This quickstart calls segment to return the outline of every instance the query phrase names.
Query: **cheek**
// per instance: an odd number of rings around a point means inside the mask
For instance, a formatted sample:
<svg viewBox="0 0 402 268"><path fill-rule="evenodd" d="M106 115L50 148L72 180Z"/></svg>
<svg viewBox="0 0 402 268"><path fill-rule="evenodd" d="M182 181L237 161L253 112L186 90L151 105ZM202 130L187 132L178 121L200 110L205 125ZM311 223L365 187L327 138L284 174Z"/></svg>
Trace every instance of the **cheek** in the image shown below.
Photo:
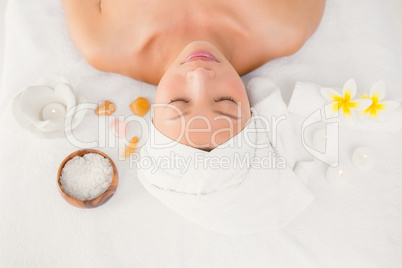
<svg viewBox="0 0 402 268"><path fill-rule="evenodd" d="M248 96L243 83L241 79L239 78L232 78L228 87L227 86L228 91L227 94L229 94L236 100L241 102L242 111L250 109L249 103Z"/></svg>
<svg viewBox="0 0 402 268"><path fill-rule="evenodd" d="M155 98L155 102L158 103L166 103L170 101L170 99L176 96L181 93L182 87L181 85L183 84L180 77L179 76L166 73L164 77L161 80L158 86Z"/></svg>
<svg viewBox="0 0 402 268"><path fill-rule="evenodd" d="M183 135L183 132L184 130L181 123L180 124L180 120L175 120L175 122L168 122L170 123L162 122L158 122L156 119L155 126L161 133L169 138L178 142L180 142Z"/></svg>
<svg viewBox="0 0 402 268"><path fill-rule="evenodd" d="M232 91L230 95L238 101L240 101L240 109L242 114L242 118L248 120L248 119L251 115L250 108L250 104L249 102L247 93L243 83L241 79L239 78L237 79L233 79L231 80L231 84L230 86Z"/></svg>
<svg viewBox="0 0 402 268"><path fill-rule="evenodd" d="M244 85L240 77L235 71L227 70L226 71L222 76L221 79L222 86L228 91L228 94L230 92L233 97L243 98L247 96Z"/></svg>

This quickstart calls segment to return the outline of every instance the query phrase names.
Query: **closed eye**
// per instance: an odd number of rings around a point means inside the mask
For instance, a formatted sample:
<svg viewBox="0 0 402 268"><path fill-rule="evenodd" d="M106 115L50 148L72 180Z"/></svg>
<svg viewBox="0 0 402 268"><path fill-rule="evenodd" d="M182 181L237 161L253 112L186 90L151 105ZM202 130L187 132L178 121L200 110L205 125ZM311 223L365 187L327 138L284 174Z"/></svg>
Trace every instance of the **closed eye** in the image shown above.
<svg viewBox="0 0 402 268"><path fill-rule="evenodd" d="M189 102L189 99L180 97L172 99L171 99L169 103L170 104L174 102L181 102L179 101L187 103Z"/></svg>
<svg viewBox="0 0 402 268"><path fill-rule="evenodd" d="M227 100L232 102L236 104L237 104L237 103L233 97L229 96L224 96L214 99L215 102L218 102Z"/></svg>
<svg viewBox="0 0 402 268"><path fill-rule="evenodd" d="M233 97L229 96L221 96L223 97L215 98L214 101L217 102L226 101L224 100L230 101L236 104L237 104L236 100ZM186 98L180 97L172 99L171 99L169 103L170 104L174 102L181 102L179 101L183 102L188 103L190 100Z"/></svg>

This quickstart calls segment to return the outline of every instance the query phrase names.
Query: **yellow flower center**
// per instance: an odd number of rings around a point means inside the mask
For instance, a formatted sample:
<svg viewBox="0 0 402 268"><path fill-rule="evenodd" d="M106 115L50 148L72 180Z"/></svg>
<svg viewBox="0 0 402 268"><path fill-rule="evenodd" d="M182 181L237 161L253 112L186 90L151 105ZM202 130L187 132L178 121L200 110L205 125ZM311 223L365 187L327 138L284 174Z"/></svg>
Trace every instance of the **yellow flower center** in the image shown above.
<svg viewBox="0 0 402 268"><path fill-rule="evenodd" d="M382 103L378 103L380 98L381 97L377 94L372 94L374 95L370 98L369 96L365 95L362 96L362 98L370 99L372 100L372 104L365 110L362 112L369 115L371 117L376 118L378 115L378 111L383 110L385 110L386 106L386 105Z"/></svg>
<svg viewBox="0 0 402 268"><path fill-rule="evenodd" d="M335 111L337 111L341 109L342 107L342 110L345 115L350 116L351 114L351 110L352 108L356 108L358 106L357 102L352 102L351 100L351 96L350 91L346 91L344 95L345 96L341 96L333 95L332 98L333 99L335 103L333 104L331 108Z"/></svg>

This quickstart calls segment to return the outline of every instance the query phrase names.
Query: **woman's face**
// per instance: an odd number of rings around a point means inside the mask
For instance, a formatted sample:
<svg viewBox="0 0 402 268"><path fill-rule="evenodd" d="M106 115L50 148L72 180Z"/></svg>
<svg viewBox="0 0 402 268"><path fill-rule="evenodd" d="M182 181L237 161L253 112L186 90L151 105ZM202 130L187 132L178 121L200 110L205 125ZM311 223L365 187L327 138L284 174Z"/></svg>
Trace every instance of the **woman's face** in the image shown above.
<svg viewBox="0 0 402 268"><path fill-rule="evenodd" d="M191 43L185 47L178 57L167 70L159 83L156 95L153 121L156 128L163 134L171 139L186 145L204 150L210 150L227 141L241 131L247 124L251 116L249 101L242 81L238 74L229 62L217 48L209 43L200 41Z"/></svg>

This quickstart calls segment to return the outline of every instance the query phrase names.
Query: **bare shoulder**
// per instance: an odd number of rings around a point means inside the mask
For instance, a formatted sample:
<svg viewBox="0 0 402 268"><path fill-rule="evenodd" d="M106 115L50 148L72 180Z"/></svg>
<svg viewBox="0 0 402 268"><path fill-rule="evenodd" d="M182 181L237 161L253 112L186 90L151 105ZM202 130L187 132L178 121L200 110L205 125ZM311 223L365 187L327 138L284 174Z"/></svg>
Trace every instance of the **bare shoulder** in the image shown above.
<svg viewBox="0 0 402 268"><path fill-rule="evenodd" d="M100 34L100 30L101 14L100 10L101 0L61 0L64 8L68 29L73 42L79 51L83 54L87 54L89 51L90 45L96 37Z"/></svg>
<svg viewBox="0 0 402 268"><path fill-rule="evenodd" d="M306 29L308 37L312 35L315 32L319 25L321 21L324 12L326 0L299 0L298 2L298 6L296 10L296 11L299 10L299 19L302 24L305 24Z"/></svg>
<svg viewBox="0 0 402 268"><path fill-rule="evenodd" d="M308 35L312 35L320 23L322 17L324 12L325 4L326 0L291 0L273 1L271 0L270 7L276 15L275 18L280 20L294 27L304 27Z"/></svg>
<svg viewBox="0 0 402 268"><path fill-rule="evenodd" d="M270 0L264 2L264 12L266 19L261 20L260 27L264 33L266 45L276 55L270 55L274 58L280 57L292 54L298 51L312 34L316 31L321 21L324 12L325 4L325 0L288 0L276 1Z"/></svg>
<svg viewBox="0 0 402 268"><path fill-rule="evenodd" d="M77 49L90 65L99 70L106 71L118 71L115 66L122 66L116 63L122 56L121 49L122 45L118 43L123 41L119 34L119 29L120 25L115 25L112 21L120 21L110 17L110 11L112 7L109 0L61 0L64 8L68 29L72 40Z"/></svg>
<svg viewBox="0 0 402 268"><path fill-rule="evenodd" d="M309 37L311 37L318 27L321 21L324 12L325 4L325 0L291 0L291 6L289 10L289 16L294 17L290 22L290 27L291 29L289 37L297 41L295 43L294 52L298 51L302 47Z"/></svg>

